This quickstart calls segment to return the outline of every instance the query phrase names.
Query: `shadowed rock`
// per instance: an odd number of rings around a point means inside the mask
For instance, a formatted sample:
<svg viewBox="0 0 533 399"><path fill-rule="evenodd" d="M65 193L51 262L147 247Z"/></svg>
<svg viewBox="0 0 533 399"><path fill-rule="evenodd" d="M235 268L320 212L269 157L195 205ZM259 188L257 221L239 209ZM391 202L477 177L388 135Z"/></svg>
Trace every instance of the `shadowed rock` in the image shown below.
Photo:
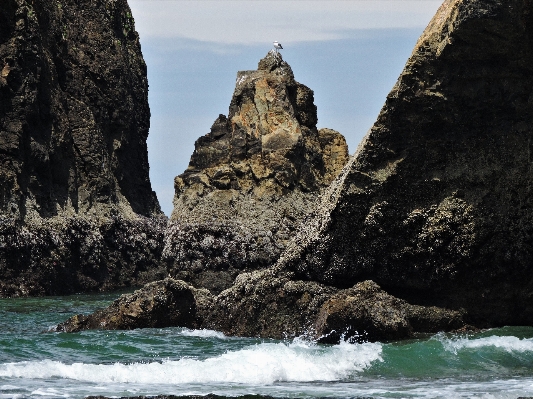
<svg viewBox="0 0 533 399"><path fill-rule="evenodd" d="M195 289L184 282L169 278L149 284L131 294L123 295L109 306L90 315L76 315L56 327L54 331L73 332L97 329L112 330L170 326L213 329L229 335L264 337L282 339L298 336L302 336L325 343L335 343L343 339L354 342L403 339L411 337L417 332L430 333L441 331L449 331L465 327L461 313L435 307L427 307L412 305L388 294L372 281L361 282L350 289L340 290L314 282L292 280L287 276L273 276L268 269L239 275L234 286L214 298L206 289Z"/></svg>
<svg viewBox="0 0 533 399"><path fill-rule="evenodd" d="M75 315L56 327L54 331L73 332L92 329L113 330L128 330L138 328L157 328L173 326L178 326L192 328L199 328L202 323L202 315L213 299L207 290L198 290L181 281L166 278L166 279L148 284L131 294L125 294L111 304L108 308L97 311L89 316L81 315Z"/></svg>
<svg viewBox="0 0 533 399"><path fill-rule="evenodd" d="M517 0L446 0L421 37L374 125L360 145L353 159L323 197L320 204L281 257L277 268L294 272L297 279L316 281L341 288L350 287L362 280L371 279L388 292L412 303L467 309L469 320L480 326L531 325L533 318L533 232L531 228L533 221L531 143L533 136L533 2Z"/></svg>
<svg viewBox="0 0 533 399"><path fill-rule="evenodd" d="M305 215L314 204L321 190L333 180L348 160L348 150L344 137L336 131L316 128L317 116L311 89L295 81L291 68L278 54L271 52L259 62L258 71L239 71L228 117L220 115L213 125L210 133L198 139L187 170L175 179L175 191L174 208L166 237L164 257L169 263L171 275L190 281L195 285L208 288L217 293L229 287L239 272L267 267L275 261Z"/></svg>
<svg viewBox="0 0 533 399"><path fill-rule="evenodd" d="M320 343L334 343L343 338L361 342L368 340L377 341L402 339L413 336L414 332L423 333L435 333L441 331L450 331L459 329L465 326L461 313L440 308L411 305L405 301L394 297L388 294L372 281L366 281L357 284L352 288L340 291L327 300L321 307L314 326L315 333Z"/></svg>
<svg viewBox="0 0 533 399"><path fill-rule="evenodd" d="M394 340L412 337L416 333L431 333L471 327L466 325L460 312L434 307L426 307L414 305L388 294L372 281L361 282L349 289L343 290L315 282L294 280L290 274L279 273L275 275L271 270L239 275L234 286L218 295L206 318L206 326L223 332L229 335L266 337L282 339L288 337L303 336L325 343L335 343L342 339L349 340L353 342Z"/></svg>
<svg viewBox="0 0 533 399"><path fill-rule="evenodd" d="M128 286L145 282L160 274L154 272L162 252L162 235L165 225L155 193L151 190L146 142L149 128L148 86L146 69L130 8L125 0L98 2L86 0L38 1L4 0L0 9L0 296L50 295Z"/></svg>

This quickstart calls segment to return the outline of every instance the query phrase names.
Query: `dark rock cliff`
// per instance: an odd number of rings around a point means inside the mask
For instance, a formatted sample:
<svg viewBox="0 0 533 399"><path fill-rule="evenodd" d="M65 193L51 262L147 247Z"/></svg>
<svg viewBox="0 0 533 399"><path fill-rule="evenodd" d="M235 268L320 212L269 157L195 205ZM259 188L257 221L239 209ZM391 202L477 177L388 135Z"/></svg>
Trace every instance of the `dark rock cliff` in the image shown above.
<svg viewBox="0 0 533 399"><path fill-rule="evenodd" d="M339 287L349 287L364 279L372 279L389 292L416 303L466 309L470 321L480 325L533 324L533 195L531 189L533 166L531 155L533 134L533 2L521 0L446 0L419 40L397 83L389 95L376 123L361 144L354 158L339 179L333 184L314 214L313 221L302 227L296 239L277 266L295 273L295 278L308 279Z"/></svg>
<svg viewBox="0 0 533 399"><path fill-rule="evenodd" d="M230 286L239 272L267 267L275 261L305 215L314 205L320 193L337 175L348 160L348 150L344 137L336 131L316 128L317 116L312 90L295 81L292 70L279 54L271 51L259 63L257 71L239 71L228 117L220 115L213 125L210 133L198 139L188 169L175 179L174 209L167 234L164 255L170 263L170 274L217 292Z"/></svg>
<svg viewBox="0 0 533 399"><path fill-rule="evenodd" d="M467 323L480 327L533 324L533 197L531 192L533 121L533 0L446 0L421 37L374 125L349 162L320 198L320 202L307 217L275 265L267 269L239 275L233 286L212 298L210 306L200 308L198 318L204 325L230 334L275 337L309 334L325 342L335 341L342 334L357 340L365 331L370 339L396 339L420 332L471 328Z"/></svg>
<svg viewBox="0 0 533 399"><path fill-rule="evenodd" d="M56 1L4 0L0 8L0 295L33 295L66 293L81 290L128 285L136 281L139 273L148 273L160 255L164 220L149 220L160 213L158 202L150 184L146 142L149 126L148 86L145 65L130 9L125 0L95 2L67 0Z"/></svg>

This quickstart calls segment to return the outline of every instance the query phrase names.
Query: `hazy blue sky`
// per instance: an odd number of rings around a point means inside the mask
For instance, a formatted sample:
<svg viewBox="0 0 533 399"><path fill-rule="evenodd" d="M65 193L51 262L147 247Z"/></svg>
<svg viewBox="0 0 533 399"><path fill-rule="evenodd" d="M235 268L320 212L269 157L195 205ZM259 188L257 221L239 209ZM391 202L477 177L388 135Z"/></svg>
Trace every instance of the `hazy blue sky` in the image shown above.
<svg viewBox="0 0 533 399"><path fill-rule="evenodd" d="M390 90L398 77L418 38L440 5L442 0L351 0L309 1L303 0L279 1L244 0L236 1L214 0L129 0L140 36L143 53L148 66L149 95L152 117L148 143L151 180L164 212L169 216L172 210L173 179L186 169L197 138L207 133L219 114L227 114L238 70L256 69L258 61L272 48L272 41L277 40L283 44L282 56L292 67L296 80L314 90L318 114L318 127L328 127L339 131L346 137L351 153L374 122Z"/></svg>

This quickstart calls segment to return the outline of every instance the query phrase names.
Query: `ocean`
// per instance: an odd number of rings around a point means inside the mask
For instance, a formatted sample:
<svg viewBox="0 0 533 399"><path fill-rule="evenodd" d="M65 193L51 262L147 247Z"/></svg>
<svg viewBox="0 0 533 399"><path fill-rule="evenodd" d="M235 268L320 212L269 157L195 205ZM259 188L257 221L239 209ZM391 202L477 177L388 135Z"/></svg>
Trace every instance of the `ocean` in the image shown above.
<svg viewBox="0 0 533 399"><path fill-rule="evenodd" d="M123 331L90 331L72 334L47 332L56 324L77 313L87 313L108 305L119 293L18 299L0 299L0 398L83 398L90 395L102 395L112 397L167 394L178 395L203 395L211 393L226 396L251 394L293 398L369 398L517 398L521 396L533 396L533 327L505 327L468 335L438 334L418 337L407 341L357 344L321 345L301 338L282 340L228 337L215 331L172 328Z"/></svg>

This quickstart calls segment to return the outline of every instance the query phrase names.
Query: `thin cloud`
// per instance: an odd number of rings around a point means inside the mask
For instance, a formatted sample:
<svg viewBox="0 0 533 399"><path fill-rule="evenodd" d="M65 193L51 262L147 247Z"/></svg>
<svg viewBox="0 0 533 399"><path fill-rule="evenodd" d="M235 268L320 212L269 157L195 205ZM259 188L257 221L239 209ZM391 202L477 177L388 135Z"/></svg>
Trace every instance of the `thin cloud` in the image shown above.
<svg viewBox="0 0 533 399"><path fill-rule="evenodd" d="M288 43L335 40L344 38L348 30L363 29L404 28L425 27L440 5L441 0L389 0L327 1L299 0L287 1L235 0L228 1L214 0L193 1L185 0L129 0L136 22L136 28L142 37L179 38L222 44L243 44L248 45L278 40Z"/></svg>

